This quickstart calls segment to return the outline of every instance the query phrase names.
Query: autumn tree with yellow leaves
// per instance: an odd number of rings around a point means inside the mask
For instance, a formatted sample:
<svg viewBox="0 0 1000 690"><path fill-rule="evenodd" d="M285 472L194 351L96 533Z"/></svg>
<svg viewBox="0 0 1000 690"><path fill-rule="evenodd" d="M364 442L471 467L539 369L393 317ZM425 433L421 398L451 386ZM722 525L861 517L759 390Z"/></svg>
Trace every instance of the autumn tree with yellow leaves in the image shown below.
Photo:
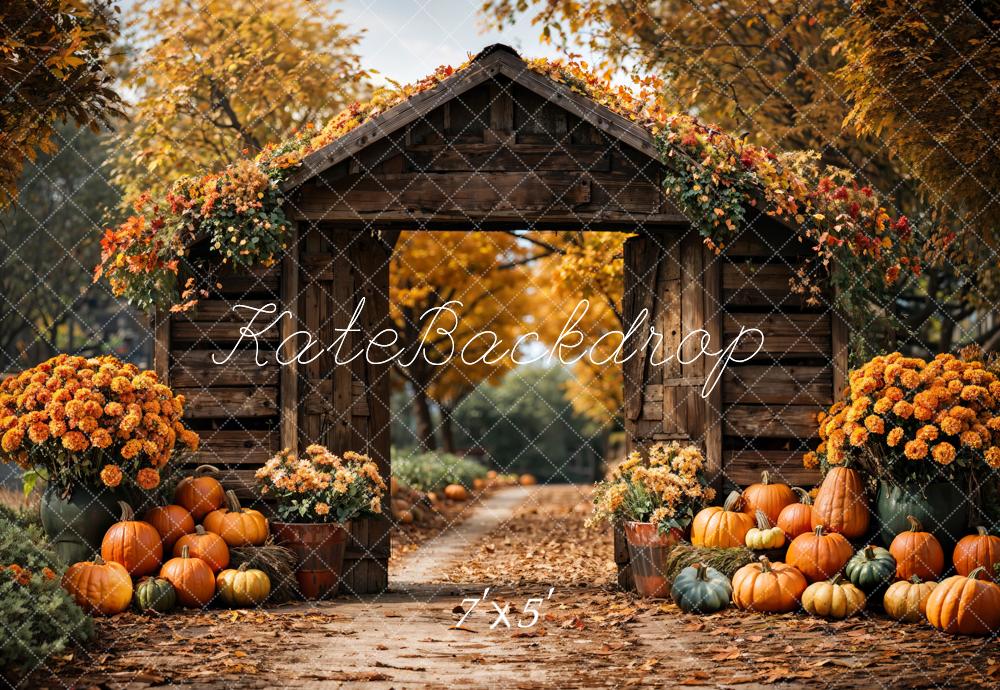
<svg viewBox="0 0 1000 690"><path fill-rule="evenodd" d="M340 20L339 10L308 0L214 0L192 3L182 0L148 0L138 6L134 28L140 46L147 46L123 76L126 87L137 94L129 124L120 131L121 154L115 162L115 177L127 203L143 191L164 192L176 178L212 170L259 151L265 144L284 140L298 129L328 120L366 91L364 74L356 51L360 36Z"/></svg>
<svg viewBox="0 0 1000 690"><path fill-rule="evenodd" d="M71 121L77 126L87 126L95 131L108 126L122 114L120 98L112 88L109 66L112 46L119 33L117 7L107 0L5 0L0 6L0 88L4 92L0 102L0 209L7 207L17 195L17 186L26 160L34 161L39 153L53 154L64 142L58 140L56 124Z"/></svg>

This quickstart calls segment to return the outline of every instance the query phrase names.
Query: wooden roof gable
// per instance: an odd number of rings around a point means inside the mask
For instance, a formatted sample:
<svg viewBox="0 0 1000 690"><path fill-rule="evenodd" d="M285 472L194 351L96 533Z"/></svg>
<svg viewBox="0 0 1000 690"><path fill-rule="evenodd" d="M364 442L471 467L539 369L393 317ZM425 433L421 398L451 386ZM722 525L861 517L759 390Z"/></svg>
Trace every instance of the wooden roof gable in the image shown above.
<svg viewBox="0 0 1000 690"><path fill-rule="evenodd" d="M293 189L379 140L424 117L438 107L459 97L471 89L497 76L504 76L541 97L575 115L601 131L657 161L658 154L651 132L587 97L573 91L569 87L531 69L512 47L496 43L481 51L468 66L426 91L417 94L367 121L350 132L304 158L298 171L281 186L286 191Z"/></svg>

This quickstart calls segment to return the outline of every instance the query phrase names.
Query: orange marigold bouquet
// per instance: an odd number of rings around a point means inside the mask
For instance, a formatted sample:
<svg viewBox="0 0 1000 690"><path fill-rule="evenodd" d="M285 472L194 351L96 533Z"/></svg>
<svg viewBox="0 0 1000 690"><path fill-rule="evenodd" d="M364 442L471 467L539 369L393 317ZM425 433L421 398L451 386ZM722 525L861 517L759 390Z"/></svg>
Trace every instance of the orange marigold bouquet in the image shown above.
<svg viewBox="0 0 1000 690"><path fill-rule="evenodd" d="M590 526L622 520L655 523L662 534L672 529L686 529L697 512L715 498L715 492L708 484L703 473L705 458L696 446L682 446L675 441L669 444L657 443L645 454L633 451L624 463L615 468L608 480L597 484L594 495L594 511L588 522Z"/></svg>
<svg viewBox="0 0 1000 690"><path fill-rule="evenodd" d="M156 374L110 356L87 358L62 354L0 382L0 462L15 462L28 472L28 479L40 477L67 492L76 484L114 488L126 482L146 491L154 489L160 484L160 474L170 461L178 445L194 451L198 445L199 437L181 423L184 400L158 381Z"/></svg>
<svg viewBox="0 0 1000 690"><path fill-rule="evenodd" d="M340 456L333 454L324 446L314 444L307 447L305 453L299 456L286 449L278 453L256 472L261 494L267 496L274 496L277 500L276 512L282 521L293 523L345 523L361 516L381 513L381 498L386 489L386 485L375 463L368 456L349 451Z"/></svg>
<svg viewBox="0 0 1000 690"><path fill-rule="evenodd" d="M984 362L975 358L941 354L930 360L904 356L897 352L875 358L849 374L849 395L819 416L820 444L816 451L805 454L804 465L815 468L821 460L833 466L855 461L875 476L901 483L914 478L936 476L950 479L960 472L974 470L978 467L1000 468L1000 377Z"/></svg>

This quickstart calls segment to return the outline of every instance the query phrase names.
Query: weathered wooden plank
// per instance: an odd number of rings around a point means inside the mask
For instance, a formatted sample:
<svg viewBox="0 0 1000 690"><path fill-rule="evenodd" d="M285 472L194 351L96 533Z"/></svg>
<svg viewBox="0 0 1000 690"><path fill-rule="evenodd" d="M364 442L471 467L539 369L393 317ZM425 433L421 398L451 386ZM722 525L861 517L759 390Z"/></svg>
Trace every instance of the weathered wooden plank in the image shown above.
<svg viewBox="0 0 1000 690"><path fill-rule="evenodd" d="M806 469L802 464L802 453L797 451L775 450L749 450L728 450L723 452L725 476L732 482L740 486L745 486L760 481L761 471L768 471L773 480L807 488L820 482L821 477L818 469Z"/></svg>
<svg viewBox="0 0 1000 690"><path fill-rule="evenodd" d="M793 268L786 264L759 264L744 262L725 262L722 267L722 294L724 302L727 306L751 306L771 308L785 307L806 308L805 296L791 292L790 283L793 276ZM818 308L825 308L828 300L828 291L822 291L819 296L822 303Z"/></svg>
<svg viewBox="0 0 1000 690"><path fill-rule="evenodd" d="M154 369L160 382L167 386L172 385L170 373L170 358L171 320L168 312L156 311L152 317L154 338L153 349L153 357Z"/></svg>
<svg viewBox="0 0 1000 690"><path fill-rule="evenodd" d="M645 309L648 319L654 319L656 315L656 296L657 276L660 269L662 252L659 246L652 238L641 235L627 239L624 246L625 273L624 278L623 309L625 323L631 325ZM626 421L631 422L640 418L644 406L643 391L646 384L646 372L649 365L649 353L645 348L646 340L642 337L649 329L641 328L623 346L628 350L637 350L635 356L625 362L623 368L625 391L624 409Z"/></svg>
<svg viewBox="0 0 1000 690"><path fill-rule="evenodd" d="M511 141L513 137L514 123L514 104L510 90L511 86L509 82L503 84L495 80L489 84L490 101L489 106L489 127L484 129L484 143L494 143Z"/></svg>
<svg viewBox="0 0 1000 690"><path fill-rule="evenodd" d="M762 405L737 404L724 407L723 416L725 435L751 438L790 438L807 439L816 436L817 430L816 415L819 410L813 405L766 406Z"/></svg>
<svg viewBox="0 0 1000 690"><path fill-rule="evenodd" d="M299 405L298 382L298 363L295 357L295 347L291 337L297 329L297 319L288 318L281 322L281 335L284 346L282 352L282 361L287 362L280 368L279 391L280 417L280 440L282 447L287 448L294 453L298 451L298 413ZM299 293L299 269L297 265L297 257L300 251L297 224L293 224L293 228L289 233L286 252L281 263L281 305L297 305Z"/></svg>
<svg viewBox="0 0 1000 690"><path fill-rule="evenodd" d="M705 272L703 246L697 233L689 232L681 243L681 331L686 335L707 327ZM685 402L685 421L683 429L694 443L704 444L708 421L706 398L701 397L701 386L690 385L680 387L676 394L683 395ZM705 358L699 355L699 346L692 337L682 342L682 356L681 375L685 378L699 380L705 377Z"/></svg>
<svg viewBox="0 0 1000 690"><path fill-rule="evenodd" d="M339 416L341 411L337 407L337 400L334 394L335 382L331 378L324 379L306 380L304 387L305 392L302 398L301 404L304 412L311 415L330 415ZM364 392L364 383L359 381L353 381L350 387L352 391L350 407L344 417L356 416L367 417L370 413L367 397Z"/></svg>
<svg viewBox="0 0 1000 690"><path fill-rule="evenodd" d="M831 319L829 314L792 314L776 313L754 313L726 314L723 320L723 334L726 342L731 342L740 332L742 328L756 328L763 332L764 343L759 356L777 357L794 355L803 356L829 357L831 352ZM744 356L754 353L759 344L759 338L744 335L733 352Z"/></svg>
<svg viewBox="0 0 1000 690"><path fill-rule="evenodd" d="M267 300L203 300L193 312L173 315L171 321L171 341L175 346L181 344L190 345L195 343L210 344L236 343L241 340L241 329L253 323L255 332L263 330L278 315L256 315L253 309L258 309L269 303ZM259 337L260 342L277 342L280 337L280 331L276 328L268 330ZM236 305L247 305L250 309L237 309Z"/></svg>
<svg viewBox="0 0 1000 690"><path fill-rule="evenodd" d="M721 385L723 402L727 404L739 403L783 405L787 404L825 406L832 402L832 368L828 366L774 365L731 365L723 374Z"/></svg>
<svg viewBox="0 0 1000 690"><path fill-rule="evenodd" d="M518 171L611 172L611 154L606 146L594 146L568 145L564 147L555 147L548 145L509 144L498 146L494 144L465 144L445 147L411 147L400 155L409 171L442 173L451 172L476 171L484 174L489 173Z"/></svg>
<svg viewBox="0 0 1000 690"><path fill-rule="evenodd" d="M705 412L705 432L706 474L710 482L717 487L721 487L723 462L722 453L722 389L717 385L702 399ZM722 306L721 302L722 272L722 259L706 248L702 246L702 258L704 269L703 299L704 305L705 330L709 334L710 342L719 343L722 339ZM702 359L702 373L706 375L709 365ZM701 391L695 388L694 393L701 398Z"/></svg>
<svg viewBox="0 0 1000 690"><path fill-rule="evenodd" d="M811 253L810 246L801 240L801 236L794 232L780 220L762 215L758 215L751 218L745 226L739 229L726 245L723 254L732 261L742 257L772 260L778 257L800 258Z"/></svg>
<svg viewBox="0 0 1000 690"><path fill-rule="evenodd" d="M831 349L832 353L830 361L833 367L833 400L839 400L844 397L848 383L850 335L848 323L838 309L833 309L831 313Z"/></svg>
<svg viewBox="0 0 1000 690"><path fill-rule="evenodd" d="M199 452L201 461L213 465L261 465L273 456L281 447L278 433L273 431L253 430L213 430L200 432L201 440Z"/></svg>
<svg viewBox="0 0 1000 690"><path fill-rule="evenodd" d="M279 285L279 270L277 266L266 267L256 266L249 268L241 267L237 269L229 265L219 265L208 278L213 295L228 296L234 296L263 293L277 296Z"/></svg>
<svg viewBox="0 0 1000 690"><path fill-rule="evenodd" d="M277 397L277 386L258 386L251 388L175 388L175 392L185 395L186 400L184 417L191 419L222 419L272 417L278 414Z"/></svg>
<svg viewBox="0 0 1000 690"><path fill-rule="evenodd" d="M183 349L171 351L171 371L172 385L179 387L213 387L271 385L277 385L280 368L276 362L274 352L261 350L260 354L251 350L234 352L220 349ZM258 366L258 356L265 366ZM222 364L217 364L216 360L228 360Z"/></svg>

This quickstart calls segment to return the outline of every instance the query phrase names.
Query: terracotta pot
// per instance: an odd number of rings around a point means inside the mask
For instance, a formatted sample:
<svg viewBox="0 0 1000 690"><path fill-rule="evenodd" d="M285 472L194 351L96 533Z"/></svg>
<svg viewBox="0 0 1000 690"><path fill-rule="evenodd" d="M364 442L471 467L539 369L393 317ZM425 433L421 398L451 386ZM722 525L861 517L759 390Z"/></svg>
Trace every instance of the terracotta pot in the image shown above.
<svg viewBox="0 0 1000 690"><path fill-rule="evenodd" d="M665 533L659 533L657 526L651 523L635 522L629 521L623 525L629 552L631 572L638 593L644 597L657 598L664 598L669 595L670 583L665 576L666 561L671 551L684 537L684 531L674 528Z"/></svg>
<svg viewBox="0 0 1000 690"><path fill-rule="evenodd" d="M310 600L329 598L337 594L343 569L344 556L349 535L344 525L333 523L292 523L272 522L271 526L276 541L292 550L297 558L296 577L300 594L304 598Z"/></svg>

